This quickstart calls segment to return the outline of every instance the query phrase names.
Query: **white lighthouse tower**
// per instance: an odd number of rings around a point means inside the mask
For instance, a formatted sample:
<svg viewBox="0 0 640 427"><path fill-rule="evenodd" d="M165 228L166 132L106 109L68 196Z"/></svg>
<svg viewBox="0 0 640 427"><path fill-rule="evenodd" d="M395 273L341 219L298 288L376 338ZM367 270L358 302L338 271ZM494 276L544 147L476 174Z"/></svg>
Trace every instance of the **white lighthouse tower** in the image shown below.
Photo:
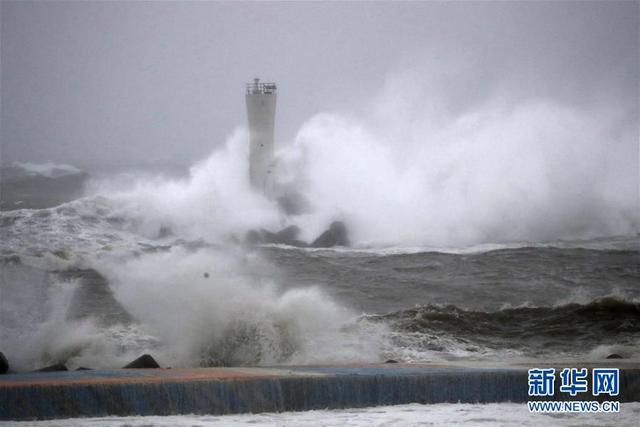
<svg viewBox="0 0 640 427"><path fill-rule="evenodd" d="M257 77L253 82L247 84L246 101L249 128L250 150L250 159L249 173L251 186L267 196L271 196L273 191L274 145L274 127L277 91L276 83L261 83Z"/></svg>

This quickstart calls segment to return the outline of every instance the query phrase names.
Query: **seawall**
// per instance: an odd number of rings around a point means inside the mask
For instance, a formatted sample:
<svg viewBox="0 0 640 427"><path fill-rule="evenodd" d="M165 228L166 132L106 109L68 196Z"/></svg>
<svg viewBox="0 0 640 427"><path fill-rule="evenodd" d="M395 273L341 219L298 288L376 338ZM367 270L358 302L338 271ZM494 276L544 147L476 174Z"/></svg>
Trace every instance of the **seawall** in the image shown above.
<svg viewBox="0 0 640 427"><path fill-rule="evenodd" d="M165 369L139 370L99 370L26 373L0 376L0 420L50 419L59 418L139 415L204 414L294 411L314 409L359 407L413 403L461 402L465 403L514 402L527 402L527 370L523 367L485 367L387 364L375 365L309 367ZM620 370L620 394L615 401L640 401L640 368L628 367Z"/></svg>

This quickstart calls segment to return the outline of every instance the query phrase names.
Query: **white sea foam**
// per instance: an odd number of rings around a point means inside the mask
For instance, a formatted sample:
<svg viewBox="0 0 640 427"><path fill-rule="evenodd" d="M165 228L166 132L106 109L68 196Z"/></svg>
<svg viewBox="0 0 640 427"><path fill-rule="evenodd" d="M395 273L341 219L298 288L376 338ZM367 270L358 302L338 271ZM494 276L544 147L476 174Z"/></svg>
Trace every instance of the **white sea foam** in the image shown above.
<svg viewBox="0 0 640 427"><path fill-rule="evenodd" d="M256 254L210 248L193 249L177 246L169 250L125 256L105 256L93 259L94 265L108 280L116 301L133 317L132 322L125 318L119 324L102 324L99 312L78 318L71 316L71 302L80 282L76 280L56 280L37 269L21 266L5 267L2 309L3 327L0 336L15 370L28 370L60 362L70 367L117 368L144 353L151 353L163 366L186 367L197 366L377 362L382 360L388 331L385 325L361 319L352 311L336 302L315 287L280 290L275 283L279 273Z"/></svg>
<svg viewBox="0 0 640 427"><path fill-rule="evenodd" d="M465 246L391 246L387 247L381 246L356 245L349 247L317 248L302 248L280 244L271 244L267 246L285 249L301 250L306 252L320 254L361 254L387 256L394 255L405 255L431 252L451 254L470 254L483 253L498 250L529 248L589 249L594 250L640 250L640 240L634 236L612 236L604 239L570 240L560 240L545 242L531 242L525 241L505 243L484 243Z"/></svg>
<svg viewBox="0 0 640 427"><path fill-rule="evenodd" d="M457 426L461 425L484 426L538 426L542 425L564 427L580 425L599 426L636 426L640 413L640 402L622 403L620 412L611 414L598 413L594 414L531 414L525 404L506 403L488 404L451 404L447 403L426 405L417 404L364 408L333 410L316 410L300 412L249 414L216 416L212 415L200 415L90 418L22 422L15 425L27 427L87 426L94 427L121 426L160 426L193 427L222 425L231 427L236 426L346 426L362 427L400 425L405 426ZM10 424L1 421L0 426Z"/></svg>
<svg viewBox="0 0 640 427"><path fill-rule="evenodd" d="M3 268L2 299L0 317L2 324L0 331L0 340L3 344L3 350L10 361L11 368L17 371L32 370L56 363L64 363L71 369L82 366L96 368L119 368L144 352L153 352L158 346L157 339L146 334L142 325L122 323L106 325L99 323L95 317L74 318L69 316L74 295L79 285L78 280L49 280L46 273L29 267L16 266Z"/></svg>
<svg viewBox="0 0 640 427"><path fill-rule="evenodd" d="M103 271L112 283L116 298L145 328L152 335L158 337L165 347L158 356L163 363L173 366L258 364L373 361L379 361L381 343L386 331L383 326L357 320L355 314L332 300L316 288L292 289L282 293L268 277L271 268L258 257L206 249L194 252L181 248L175 248L167 252L153 254L105 267Z"/></svg>

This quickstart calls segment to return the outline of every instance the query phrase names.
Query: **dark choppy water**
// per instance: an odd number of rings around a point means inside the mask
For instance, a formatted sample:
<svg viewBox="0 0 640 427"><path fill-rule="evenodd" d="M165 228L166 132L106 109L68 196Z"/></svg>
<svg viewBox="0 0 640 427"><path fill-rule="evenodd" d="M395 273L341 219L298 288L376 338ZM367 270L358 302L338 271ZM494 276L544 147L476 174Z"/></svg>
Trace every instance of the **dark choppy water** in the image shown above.
<svg viewBox="0 0 640 427"><path fill-rule="evenodd" d="M573 244L592 248L575 247L567 243L557 243L558 246L521 247L486 250L471 247L468 253L423 252L402 254L386 254L394 251L310 251L272 248L267 250L268 257L287 272L287 283L294 285L322 283L334 295L362 311L388 312L429 304L450 304L462 309L492 311L508 307L557 305L563 302L586 302L607 296L639 296L640 262L639 239L611 239Z"/></svg>
<svg viewBox="0 0 640 427"><path fill-rule="evenodd" d="M584 355L586 349L601 353L630 346L622 352L633 357L640 337L640 252L637 239L609 239L582 243L580 248L566 242L550 246L505 248L464 253L423 252L408 254L387 254L383 252L311 251L276 248L268 248L268 257L287 272L285 282L290 286L319 283L340 301L346 301L371 319L391 325L397 346L419 353L421 349L472 357L477 354L505 351L524 357L543 357L550 354Z"/></svg>

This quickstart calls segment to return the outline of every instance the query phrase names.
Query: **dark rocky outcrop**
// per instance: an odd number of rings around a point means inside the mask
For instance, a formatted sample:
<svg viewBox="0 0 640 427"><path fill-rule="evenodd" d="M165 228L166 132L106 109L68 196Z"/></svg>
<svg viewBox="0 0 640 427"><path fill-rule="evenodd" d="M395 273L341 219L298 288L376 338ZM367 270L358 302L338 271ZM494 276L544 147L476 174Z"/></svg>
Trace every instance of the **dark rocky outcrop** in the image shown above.
<svg viewBox="0 0 640 427"><path fill-rule="evenodd" d="M245 241L248 245L271 244L280 244L298 247L329 248L336 246L349 246L349 242L347 229L344 223L340 221L335 221L330 225L329 229L324 232L316 239L310 245L307 243L298 239L301 230L298 226L292 225L274 233L264 229L256 230L251 230L246 234Z"/></svg>
<svg viewBox="0 0 640 427"><path fill-rule="evenodd" d="M8 372L9 368L9 364L7 359L3 353L1 351L0 354L0 374L4 374Z"/></svg>
<svg viewBox="0 0 640 427"><path fill-rule="evenodd" d="M249 244L255 245L256 244L280 244L301 247L307 247L306 243L297 239L300 232L299 226L291 225L275 233L263 229L257 230L251 230L247 233L245 241Z"/></svg>
<svg viewBox="0 0 640 427"><path fill-rule="evenodd" d="M144 354L122 368L127 369L151 369L160 368L160 366L150 354Z"/></svg>
<svg viewBox="0 0 640 427"><path fill-rule="evenodd" d="M328 248L336 246L349 246L348 233L345 224L340 221L336 221L331 224L329 229L320 235L310 246L314 248Z"/></svg>
<svg viewBox="0 0 640 427"><path fill-rule="evenodd" d="M57 363L52 365L35 370L34 372L49 372L64 371L68 371L68 369L64 364L60 363Z"/></svg>
<svg viewBox="0 0 640 427"><path fill-rule="evenodd" d="M607 356L606 355L606 359L623 359L623 357L621 355L614 353Z"/></svg>
<svg viewBox="0 0 640 427"><path fill-rule="evenodd" d="M297 238L300 232L300 228L294 225L285 228L280 231L273 236L275 241L275 242L285 244L292 244L297 242Z"/></svg>

